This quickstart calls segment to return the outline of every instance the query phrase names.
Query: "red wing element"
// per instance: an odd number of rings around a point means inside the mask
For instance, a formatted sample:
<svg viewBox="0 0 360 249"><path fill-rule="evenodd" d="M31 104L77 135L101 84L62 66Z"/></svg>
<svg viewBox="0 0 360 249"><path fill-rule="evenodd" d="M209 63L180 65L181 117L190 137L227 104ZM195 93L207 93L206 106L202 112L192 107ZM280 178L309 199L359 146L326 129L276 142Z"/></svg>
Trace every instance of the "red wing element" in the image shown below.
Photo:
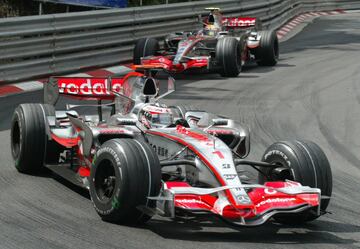
<svg viewBox="0 0 360 249"><path fill-rule="evenodd" d="M164 68L163 64L159 63L148 63L150 64L134 65L133 64L133 68L136 70L141 70L158 69L162 69Z"/></svg>
<svg viewBox="0 0 360 249"><path fill-rule="evenodd" d="M256 25L256 18L248 17L224 17L222 20L222 22L223 26L231 28L237 28L252 27Z"/></svg>
<svg viewBox="0 0 360 249"><path fill-rule="evenodd" d="M291 185L285 182L269 182L264 185L272 188L254 188L248 193L252 202L252 206L248 206L239 205L235 206L226 200L222 199L211 194L205 194L185 193L184 189L188 188L190 191L193 187L187 183L181 182L165 182L165 188L175 192L174 199L174 203L176 208L187 210L191 212L204 211L222 216L224 218L231 220L238 220L244 217L246 222L253 222L258 220L258 224L261 224L271 217L266 217L267 214L274 211L280 211L292 212L292 210L303 207L309 208L319 206L320 202L319 194L315 193L289 194L286 194L276 190L278 187L280 191L284 187L296 186L300 187L301 185ZM177 189L182 189L183 193L176 194Z"/></svg>

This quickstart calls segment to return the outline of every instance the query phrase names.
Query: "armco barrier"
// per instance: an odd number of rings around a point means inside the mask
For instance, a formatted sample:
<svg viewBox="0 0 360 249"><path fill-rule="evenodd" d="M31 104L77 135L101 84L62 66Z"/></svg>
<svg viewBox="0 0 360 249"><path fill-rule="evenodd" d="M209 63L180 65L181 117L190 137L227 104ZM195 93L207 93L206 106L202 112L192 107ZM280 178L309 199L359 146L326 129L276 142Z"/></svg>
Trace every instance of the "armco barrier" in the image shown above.
<svg viewBox="0 0 360 249"><path fill-rule="evenodd" d="M68 73L86 68L107 66L130 60L134 43L138 38L151 36L159 38L170 32L181 30L192 30L200 26L197 16L207 14L204 8L210 6L220 6L224 14L236 16L241 15L255 16L261 19L266 28L276 29L292 17L302 12L320 10L347 9L355 9L360 8L360 1L349 0L231 0L215 1L204 1L123 9L113 9L61 14L10 18L0 19L0 83L6 83L20 81L28 79Z"/></svg>

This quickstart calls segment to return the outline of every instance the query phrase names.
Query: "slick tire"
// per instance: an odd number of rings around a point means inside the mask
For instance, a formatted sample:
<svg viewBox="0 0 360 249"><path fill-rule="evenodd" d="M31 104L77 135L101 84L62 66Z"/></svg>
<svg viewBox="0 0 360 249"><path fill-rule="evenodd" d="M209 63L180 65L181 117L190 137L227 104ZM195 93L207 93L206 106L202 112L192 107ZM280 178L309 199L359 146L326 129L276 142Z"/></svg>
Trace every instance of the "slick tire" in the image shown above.
<svg viewBox="0 0 360 249"><path fill-rule="evenodd" d="M241 59L241 44L236 38L230 37L225 37L218 40L216 47L216 57L217 63L220 67L220 75L224 77L237 77L241 71L242 64Z"/></svg>
<svg viewBox="0 0 360 249"><path fill-rule="evenodd" d="M260 31L257 33L261 36L260 40L260 44L258 48L256 49L255 54L255 58L257 62L258 65L263 66L274 66L277 64L279 57L279 43L276 32L274 31Z"/></svg>
<svg viewBox="0 0 360 249"><path fill-rule="evenodd" d="M156 207L156 202L147 198L150 197L158 196L161 185L161 170L159 160L152 148L146 143L133 139L112 139L105 142L96 153L91 170L90 178L89 182L90 186L90 195L96 211L103 220L114 223L131 224L140 224L145 222L151 218L151 212L146 212Z"/></svg>
<svg viewBox="0 0 360 249"><path fill-rule="evenodd" d="M136 65L140 65L141 63L141 58L144 57L154 55L156 54L160 47L159 48L159 43L156 39L152 38L140 38L136 43L133 52L133 63Z"/></svg>
<svg viewBox="0 0 360 249"><path fill-rule="evenodd" d="M35 174L40 172L43 168L44 162L46 155L47 134L46 133L46 115L53 113L55 113L52 106L40 104L21 104L16 108L12 119L11 128L11 150L16 169L20 172L30 174Z"/></svg>
<svg viewBox="0 0 360 249"><path fill-rule="evenodd" d="M276 181L288 179L301 183L302 185L321 189L321 195L324 196L331 197L332 191L332 174L329 162L325 154L319 146L313 142L296 140L297 141L287 141L274 143L266 150L262 158L262 161L274 164L278 164L281 167L289 168L289 173L286 177L282 176L278 177L272 169L259 168L268 176L266 177L259 173L259 179L260 183L267 181ZM278 215L274 217L277 222L289 224L298 224L317 219L319 217L315 210L310 209L304 212L297 214ZM330 199L321 199L320 207L322 211L325 211L329 203Z"/></svg>

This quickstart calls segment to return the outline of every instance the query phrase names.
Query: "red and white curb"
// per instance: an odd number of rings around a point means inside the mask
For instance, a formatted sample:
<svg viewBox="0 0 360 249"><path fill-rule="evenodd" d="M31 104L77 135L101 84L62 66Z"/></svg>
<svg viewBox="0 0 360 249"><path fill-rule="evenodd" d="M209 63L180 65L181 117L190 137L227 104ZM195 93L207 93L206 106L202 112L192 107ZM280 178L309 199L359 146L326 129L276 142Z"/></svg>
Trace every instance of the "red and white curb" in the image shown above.
<svg viewBox="0 0 360 249"><path fill-rule="evenodd" d="M277 35L279 40L283 39L287 34L300 24L307 20L308 19L321 16L325 16L342 14L346 12L347 11L341 10L336 10L332 11L328 11L310 12L302 14L299 15L290 20L290 21L279 29L278 28Z"/></svg>
<svg viewBox="0 0 360 249"><path fill-rule="evenodd" d="M43 88L43 84L47 82L47 80L37 80L35 81L29 81L21 83L12 84L0 86L0 97L6 96L10 94L14 94L24 92L40 90ZM129 63L129 65L123 65L110 67L102 69L98 69L93 71L91 71L84 73L79 73L66 75L66 77L108 77L117 74L125 74L131 71L132 70Z"/></svg>

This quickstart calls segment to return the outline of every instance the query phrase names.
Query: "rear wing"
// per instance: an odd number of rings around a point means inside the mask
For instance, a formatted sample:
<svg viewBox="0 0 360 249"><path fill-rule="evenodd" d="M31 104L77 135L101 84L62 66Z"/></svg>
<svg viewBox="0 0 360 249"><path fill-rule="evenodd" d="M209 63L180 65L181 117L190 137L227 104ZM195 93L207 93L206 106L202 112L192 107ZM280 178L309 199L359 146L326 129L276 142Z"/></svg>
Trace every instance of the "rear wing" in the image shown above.
<svg viewBox="0 0 360 249"><path fill-rule="evenodd" d="M230 29L244 29L254 27L258 29L261 28L260 20L254 17L223 17L222 20L222 25L227 28Z"/></svg>
<svg viewBox="0 0 360 249"><path fill-rule="evenodd" d="M56 104L60 96L63 95L72 98L84 100L97 100L100 104L102 100L107 100L114 101L116 97L120 97L125 98L128 103L129 100L138 101L144 100L151 101L155 101L175 91L174 79L171 77L168 78L167 87L167 91L160 94L160 90L159 81L153 78L151 71L159 70L161 69L153 66L138 66L137 70L145 70L144 74L137 72L128 73L124 78L100 77L51 77L46 85L44 83L44 103L52 105Z"/></svg>
<svg viewBox="0 0 360 249"><path fill-rule="evenodd" d="M115 93L123 94L124 91L123 86L125 80L130 77L136 77L143 76L142 74L134 72L135 73L130 73L124 77L121 78L117 77L111 78L113 77L104 78L106 77L51 77L46 85L44 83L44 103L55 105L60 95L64 95L68 97L80 99L85 100L113 100L115 97Z"/></svg>

